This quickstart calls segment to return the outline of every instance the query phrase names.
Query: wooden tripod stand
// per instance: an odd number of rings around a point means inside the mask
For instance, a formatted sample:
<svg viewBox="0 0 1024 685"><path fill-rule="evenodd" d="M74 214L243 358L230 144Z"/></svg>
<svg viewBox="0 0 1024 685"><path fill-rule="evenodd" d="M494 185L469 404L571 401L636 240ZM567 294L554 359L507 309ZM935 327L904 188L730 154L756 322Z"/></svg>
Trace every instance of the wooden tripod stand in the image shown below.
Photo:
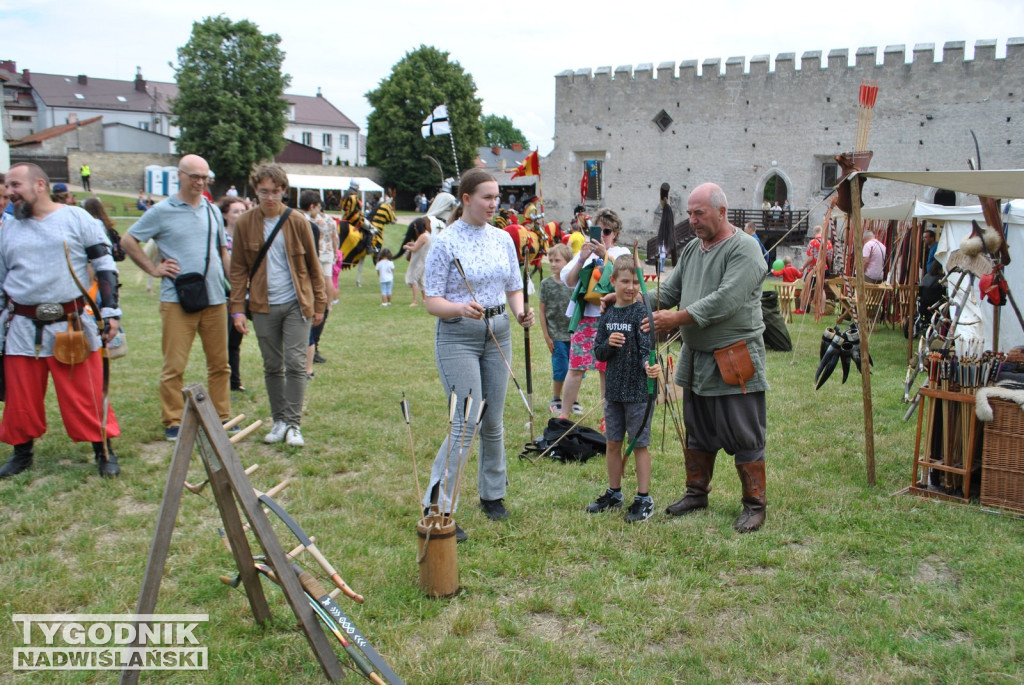
<svg viewBox="0 0 1024 685"><path fill-rule="evenodd" d="M185 405L178 439L173 455L136 609L136 615L154 614L161 580L193 450L197 446L208 475L210 484L254 617L258 623L264 624L270 619L270 611L253 560L253 556L239 514L240 507L280 583L286 598L328 680L336 683L344 677L343 669L309 604L282 547L261 506L236 452L204 388L196 383L184 389ZM140 670L123 670L119 682L123 685L138 683Z"/></svg>

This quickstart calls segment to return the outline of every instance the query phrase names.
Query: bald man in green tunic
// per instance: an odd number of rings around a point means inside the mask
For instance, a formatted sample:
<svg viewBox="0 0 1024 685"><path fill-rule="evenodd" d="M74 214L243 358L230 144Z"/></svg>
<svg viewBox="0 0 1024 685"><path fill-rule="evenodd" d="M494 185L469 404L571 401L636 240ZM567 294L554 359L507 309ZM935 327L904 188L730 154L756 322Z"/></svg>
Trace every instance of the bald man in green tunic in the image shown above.
<svg viewBox="0 0 1024 685"><path fill-rule="evenodd" d="M742 486L742 510L733 527L742 534L760 529L766 516L765 473L766 394L765 352L760 299L767 266L756 240L727 221L727 198L720 187L708 182L695 188L688 198L687 214L697 237L683 248L678 262L653 299L660 308L654 314L655 328L660 334L678 328L684 343L676 366L675 383L683 387L684 419L688 442L684 452L687 478L685 495L667 507L667 513L678 517L707 507L716 454L720 449L733 456Z"/></svg>

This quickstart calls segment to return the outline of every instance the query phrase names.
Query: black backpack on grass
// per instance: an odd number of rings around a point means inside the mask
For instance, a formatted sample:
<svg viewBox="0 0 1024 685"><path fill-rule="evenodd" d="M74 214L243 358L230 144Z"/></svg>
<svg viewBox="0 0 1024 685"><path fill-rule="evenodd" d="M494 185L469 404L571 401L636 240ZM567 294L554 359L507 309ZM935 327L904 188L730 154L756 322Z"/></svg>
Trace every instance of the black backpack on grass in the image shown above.
<svg viewBox="0 0 1024 685"><path fill-rule="evenodd" d="M580 425L573 428L573 421L552 417L544 431L542 440L538 441L537 445L543 450L558 441L557 445L546 455L551 458L562 462L577 461L583 463L593 456L606 453L606 440L604 435L594 429Z"/></svg>

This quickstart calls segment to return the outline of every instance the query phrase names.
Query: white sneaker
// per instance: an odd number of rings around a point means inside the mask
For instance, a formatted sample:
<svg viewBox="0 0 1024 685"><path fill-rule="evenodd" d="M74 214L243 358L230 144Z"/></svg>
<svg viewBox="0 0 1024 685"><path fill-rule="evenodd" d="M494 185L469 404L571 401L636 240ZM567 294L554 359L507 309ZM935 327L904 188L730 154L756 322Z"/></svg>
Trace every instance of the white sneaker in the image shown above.
<svg viewBox="0 0 1024 685"><path fill-rule="evenodd" d="M302 435L300 427L296 425L287 427L285 437L286 445L294 447L301 447L305 445L305 442Z"/></svg>
<svg viewBox="0 0 1024 685"><path fill-rule="evenodd" d="M270 444L281 442L284 438L288 427L283 421L275 421L271 430L264 438L265 443Z"/></svg>

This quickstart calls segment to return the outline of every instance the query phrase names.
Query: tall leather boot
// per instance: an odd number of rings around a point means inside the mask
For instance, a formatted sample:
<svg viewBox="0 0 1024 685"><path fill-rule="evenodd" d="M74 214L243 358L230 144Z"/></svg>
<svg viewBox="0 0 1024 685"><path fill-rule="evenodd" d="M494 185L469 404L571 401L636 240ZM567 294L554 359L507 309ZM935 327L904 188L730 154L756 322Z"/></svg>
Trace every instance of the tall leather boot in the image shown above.
<svg viewBox="0 0 1024 685"><path fill-rule="evenodd" d="M92 443L96 462L98 466L99 475L102 477L112 477L120 475L120 468L118 462L118 458L108 438L106 454L103 449L103 443L99 441Z"/></svg>
<svg viewBox="0 0 1024 685"><path fill-rule="evenodd" d="M697 451L685 448L684 453L687 480L685 493L683 497L669 505L666 509L666 513L675 516L685 515L694 511L707 508L708 504L708 493L710 492L716 454Z"/></svg>
<svg viewBox="0 0 1024 685"><path fill-rule="evenodd" d="M764 522L766 517L766 502L765 461L758 461L736 465L742 487L742 500L743 510L734 524L734 529L740 533L746 533L758 530Z"/></svg>
<svg viewBox="0 0 1024 685"><path fill-rule="evenodd" d="M0 479L13 476L31 467L33 463L34 452L33 447L33 439L26 442L15 445L11 456L7 462L0 469Z"/></svg>

